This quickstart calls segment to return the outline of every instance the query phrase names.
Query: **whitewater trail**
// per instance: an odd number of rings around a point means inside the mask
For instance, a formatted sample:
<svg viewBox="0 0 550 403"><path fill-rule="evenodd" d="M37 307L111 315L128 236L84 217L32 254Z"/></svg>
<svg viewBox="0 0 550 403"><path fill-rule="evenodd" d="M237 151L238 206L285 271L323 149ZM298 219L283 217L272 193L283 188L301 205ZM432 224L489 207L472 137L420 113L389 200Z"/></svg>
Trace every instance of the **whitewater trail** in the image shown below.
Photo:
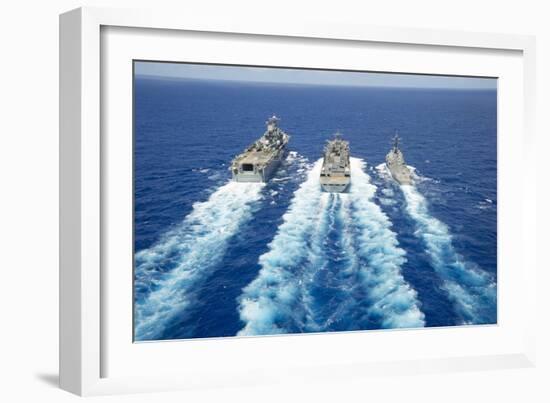
<svg viewBox="0 0 550 403"><path fill-rule="evenodd" d="M354 245L359 261L359 271L361 280L366 292L369 305L366 313L370 321L378 322L380 328L402 328L421 327L425 325L425 316L421 310L416 291L406 282L401 273L401 266L406 262L405 251L399 247L396 235L391 229L391 222L378 205L373 200L377 188L371 183L369 175L365 171L366 164L361 159L351 158L352 184L349 195L351 206L350 221L348 225L355 229L356 235Z"/></svg>
<svg viewBox="0 0 550 403"><path fill-rule="evenodd" d="M461 318L461 324L487 324L496 322L496 284L492 276L474 265L464 261L462 257L456 252L452 244L452 237L446 225L434 217L429 213L427 201L417 190L413 185L401 185L406 202L406 210L415 222L417 229L414 234L423 240L428 254L435 270L442 279L444 289L455 306L457 313Z"/></svg>
<svg viewBox="0 0 550 403"><path fill-rule="evenodd" d="M320 271L327 269L328 261L326 247L326 239L329 233L335 229L336 221L337 201L334 196L328 193L324 193L319 189L320 195L319 218L314 230L309 241L309 247L306 261L303 267L302 276L298 281L300 288L302 307L304 311L304 320L300 325L302 331L319 331L324 328L319 322L318 314L316 311L316 302L311 290L317 282L317 276Z"/></svg>
<svg viewBox="0 0 550 403"><path fill-rule="evenodd" d="M245 287L239 301L240 319L247 324L238 335L253 335L286 333L291 330L302 331L308 322L312 321L303 299L308 297L304 293L305 282L309 281L303 267L310 259L317 260L319 248L311 239L312 234L325 232L327 221L327 196L320 191L319 180L322 160L318 160L308 174L306 179L295 192L289 208L283 216L283 222L279 227L276 235L269 245L269 251L258 258L261 268L257 278Z"/></svg>
<svg viewBox="0 0 550 403"><path fill-rule="evenodd" d="M135 336L137 340L149 340L161 337L166 325L177 315L181 315L191 304L194 293L211 273L225 253L230 238L236 234L244 223L251 219L254 202L261 200L263 184L255 183L238 183L231 181L215 191L207 201L195 203L191 212L180 225L163 236L159 242L151 247L135 254L135 288L142 291L143 296L135 300Z"/></svg>
<svg viewBox="0 0 550 403"><path fill-rule="evenodd" d="M400 267L405 261L405 252L400 248L388 218L372 200L377 187L372 185L361 160L352 159L352 181L349 194L334 195L322 192L318 182L322 160L317 161L309 173L307 179L296 192L273 241L269 245L269 251L259 258L261 268L257 278L244 289L239 301L240 318L246 324L238 335L253 335L330 330L330 325L347 315L359 316L363 322L353 324L349 327L365 329L366 323L375 323L374 327L391 328L424 326L424 315L420 310L415 291L406 283L400 272ZM321 321L316 316L316 302L311 289L324 286L316 283L319 272L327 268L328 263L325 249L327 237L338 220L342 221L343 231L339 245L344 250L345 261L340 269L343 282L339 286L346 296L334 313ZM352 294L353 288L358 286L362 287L367 301L357 301ZM359 284L349 284L348 279L359 279ZM354 310L365 311L358 315Z"/></svg>
<svg viewBox="0 0 550 403"><path fill-rule="evenodd" d="M355 298L356 290L357 259L351 244L352 236L347 225L348 220L345 218L349 209L349 198L347 194L332 193L334 194L323 193L329 199L328 216L328 225L325 231L316 235L312 244L316 247L313 251L317 261L310 265L311 269L311 279L308 283L307 296L308 308L311 318L306 325L306 330L315 332L337 330L349 330L350 322L355 325L350 312L359 306Z"/></svg>

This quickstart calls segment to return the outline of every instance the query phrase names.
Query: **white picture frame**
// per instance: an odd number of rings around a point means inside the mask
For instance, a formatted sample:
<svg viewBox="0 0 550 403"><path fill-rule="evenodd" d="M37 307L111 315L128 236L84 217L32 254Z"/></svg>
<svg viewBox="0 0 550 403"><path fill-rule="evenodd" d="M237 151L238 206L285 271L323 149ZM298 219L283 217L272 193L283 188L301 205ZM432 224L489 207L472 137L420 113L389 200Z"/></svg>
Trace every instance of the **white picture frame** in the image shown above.
<svg viewBox="0 0 550 403"><path fill-rule="evenodd" d="M505 161L510 150L519 150L525 162L535 153L534 115L535 71L535 41L529 36L357 26L311 21L253 21L245 19L217 20L145 10L124 10L97 8L82 8L60 15L60 384L62 388L80 395L127 393L228 385L244 385L268 382L290 382L307 379L333 379L383 373L396 374L533 366L535 361L535 319L524 314L520 322L517 316L501 317L500 312L518 301L510 301L506 289L499 300L499 325L492 327L428 329L409 331L340 333L321 337L314 335L228 339L166 343L144 343L138 352L127 335L127 328L118 328L127 306L116 307L109 296L127 276L112 277L106 270L110 257L105 228L124 229L124 223L104 213L111 208L109 196L113 173L108 152L129 146L121 133L118 144L111 141L115 136L103 137L115 126L128 133L127 104L124 83L115 92L125 98L110 95L117 86L101 75L124 74L128 58L140 58L123 51L117 31L123 36L144 35L141 46L146 47L145 35L156 32L149 45L165 41L158 49L167 49L179 40L178 34L193 33L194 38L215 34L216 40L207 46L216 46L235 37L253 40L259 44L269 41L283 47L295 42L303 48L315 41L336 51L340 48L351 47L361 50L363 45L393 46L398 55L410 48L437 62L433 52L448 53L430 73L454 73L459 68L450 64L468 53L481 58L490 56L476 68L462 65L460 72L474 75L497 68L491 57L511 53L509 62L503 61L504 92L513 104L499 98L499 116L502 109L515 120L509 122L516 130L508 132L499 124L499 161ZM499 264L514 262L519 267L504 284L516 288L513 295L521 295L521 312L535 312L536 264L535 242L528 242L536 230L535 200L531 192L515 192L505 184L510 180L525 189L535 189L535 177L516 175L499 162L499 191L510 197L508 207L499 208ZM407 349L396 349L391 356L368 358L351 350L331 355L337 345L359 346L380 343L382 355L385 343L420 345L417 355L407 354ZM132 360L134 353L148 369L157 360L165 370L141 371ZM428 346L450 344L463 339L463 348L429 350ZM424 72L424 67L412 63L407 66L394 66L400 72ZM155 53L156 57L179 61L186 50L181 48L173 58L167 53ZM245 56L249 64L261 64L260 54ZM502 223L516 232L500 239ZM183 361L167 359L174 354L189 358ZM110 120L111 108L116 108L117 122ZM294 351L292 360L280 353L285 350ZM116 58L107 47L118 49ZM256 362L262 354L265 358L263 365ZM131 363L126 366L112 364L118 361ZM113 39L105 39L108 32L114 32ZM328 352L322 356L315 353L321 349ZM246 60L242 52L236 60ZM129 178L122 174L120 182Z"/></svg>

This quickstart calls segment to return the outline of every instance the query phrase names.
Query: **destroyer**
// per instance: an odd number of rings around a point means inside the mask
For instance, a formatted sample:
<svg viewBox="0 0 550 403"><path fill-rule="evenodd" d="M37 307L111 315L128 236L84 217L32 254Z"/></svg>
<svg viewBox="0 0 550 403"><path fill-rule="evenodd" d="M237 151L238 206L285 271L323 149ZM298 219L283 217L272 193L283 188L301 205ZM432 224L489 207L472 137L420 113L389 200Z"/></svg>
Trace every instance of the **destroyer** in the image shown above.
<svg viewBox="0 0 550 403"><path fill-rule="evenodd" d="M393 139L393 146L389 153L386 156L386 164L392 176L396 181L402 185L408 185L412 183L412 172L406 164L402 152L399 148L399 138L396 133Z"/></svg>
<svg viewBox="0 0 550 403"><path fill-rule="evenodd" d="M251 145L242 153L234 158L230 168L232 172L233 180L240 182L267 182L278 166L283 159L290 136L283 131L278 126L279 119L274 115L266 121L267 129L263 136Z"/></svg>
<svg viewBox="0 0 550 403"><path fill-rule="evenodd" d="M350 182L350 166L349 143L341 139L341 135L336 133L335 138L328 142L324 150L324 157L320 175L320 183L323 190L329 192L344 192L347 188Z"/></svg>

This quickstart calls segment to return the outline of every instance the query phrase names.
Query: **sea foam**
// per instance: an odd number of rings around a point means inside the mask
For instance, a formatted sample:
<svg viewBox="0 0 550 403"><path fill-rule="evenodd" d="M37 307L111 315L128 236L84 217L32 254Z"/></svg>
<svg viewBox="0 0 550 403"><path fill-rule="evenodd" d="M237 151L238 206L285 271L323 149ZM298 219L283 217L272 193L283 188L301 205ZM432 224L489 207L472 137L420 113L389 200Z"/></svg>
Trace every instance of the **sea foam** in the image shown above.
<svg viewBox="0 0 550 403"><path fill-rule="evenodd" d="M306 180L295 193L276 235L269 245L269 251L259 258L261 268L257 277L244 289L239 301L240 318L246 324L238 335L253 335L330 330L331 324L338 321L338 315L349 315L366 320L362 323L354 323L350 327L365 329L368 323L376 323L377 328L415 327L424 326L424 315L420 310L415 291L407 284L400 272L400 267L405 261L405 252L400 248L388 218L372 200L376 189L370 182L369 176L363 171L365 164L360 160L352 159L352 181L349 194L331 194L322 192L319 183L319 177L322 160L317 161L309 173ZM343 231L340 246L344 252L346 263L340 270L348 271L348 278L354 278L356 284L343 283L339 285L349 291L346 301L341 301L342 306L335 308L335 313L320 321L316 314L317 304L311 291L324 285L317 284L319 271L327 269L327 257L325 251L326 239L337 220L341 220ZM351 292L354 287L363 287L367 301L355 301ZM359 274L355 277L351 275L354 270Z"/></svg>
<svg viewBox="0 0 550 403"><path fill-rule="evenodd" d="M326 213L327 197L322 195L319 184L319 178L322 160L318 160L308 174L306 179L295 192L289 208L283 216L283 221L269 247L269 251L258 258L261 268L257 278L245 287L239 301L240 318L246 324L238 335L252 335L286 333L290 330L301 331L308 321L307 312L300 303L304 295L304 264L316 254L310 242L311 235L316 231L323 232L322 226L327 223L323 218ZM296 310L298 304L302 308Z"/></svg>
<svg viewBox="0 0 550 403"><path fill-rule="evenodd" d="M351 204L350 221L349 225L355 229L356 237L354 244L360 263L360 276L370 304L366 314L373 319L378 318L378 326L384 328L402 328L421 327L425 325L424 315L421 310L416 291L406 282L401 273L401 266L406 262L405 251L399 247L396 235L391 229L391 222L378 205L373 202L377 187L370 183L370 178L365 171L366 162L352 157L351 161L352 183L349 195Z"/></svg>
<svg viewBox="0 0 550 403"><path fill-rule="evenodd" d="M461 324L488 324L496 322L496 284L491 275L474 265L465 261L455 250L452 244L452 237L446 225L434 217L429 213L427 201L414 186L402 184L401 188L406 200L406 209L415 222L417 228L414 234L423 240L428 254L432 262L432 266L442 279L444 288L454 305L457 312L461 319Z"/></svg>
<svg viewBox="0 0 550 403"><path fill-rule="evenodd" d="M177 315L181 315L192 302L193 294L203 281L208 277L224 255L229 239L238 232L239 228L251 218L254 203L262 197L262 184L229 182L215 191L207 201L195 203L191 212L178 226L164 235L160 241L151 247L135 253L135 289L146 289L142 298L135 298L135 336L137 340L149 340L161 337L167 323Z"/></svg>

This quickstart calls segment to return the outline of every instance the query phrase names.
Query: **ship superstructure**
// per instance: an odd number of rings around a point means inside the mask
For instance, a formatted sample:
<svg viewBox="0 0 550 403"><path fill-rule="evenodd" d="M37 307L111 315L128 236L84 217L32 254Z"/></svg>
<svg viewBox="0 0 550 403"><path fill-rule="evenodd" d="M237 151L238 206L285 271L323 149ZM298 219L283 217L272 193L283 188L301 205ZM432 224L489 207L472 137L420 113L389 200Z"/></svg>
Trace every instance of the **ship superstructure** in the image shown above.
<svg viewBox="0 0 550 403"><path fill-rule="evenodd" d="M329 192L344 192L349 185L351 180L349 143L343 140L340 133L336 133L335 138L327 143L324 150L324 156L320 176L320 183L323 190Z"/></svg>
<svg viewBox="0 0 550 403"><path fill-rule="evenodd" d="M408 185L412 183L413 179L412 173L408 166L406 165L402 151L399 148L399 138L397 134L393 137L393 145L391 150L386 156L386 164L390 172L392 177L399 183L403 185Z"/></svg>
<svg viewBox="0 0 550 403"><path fill-rule="evenodd" d="M290 136L278 127L279 119L274 115L266 121L267 130L257 141L252 144L233 160L230 168L232 173L233 179L238 182L267 182L283 159Z"/></svg>

